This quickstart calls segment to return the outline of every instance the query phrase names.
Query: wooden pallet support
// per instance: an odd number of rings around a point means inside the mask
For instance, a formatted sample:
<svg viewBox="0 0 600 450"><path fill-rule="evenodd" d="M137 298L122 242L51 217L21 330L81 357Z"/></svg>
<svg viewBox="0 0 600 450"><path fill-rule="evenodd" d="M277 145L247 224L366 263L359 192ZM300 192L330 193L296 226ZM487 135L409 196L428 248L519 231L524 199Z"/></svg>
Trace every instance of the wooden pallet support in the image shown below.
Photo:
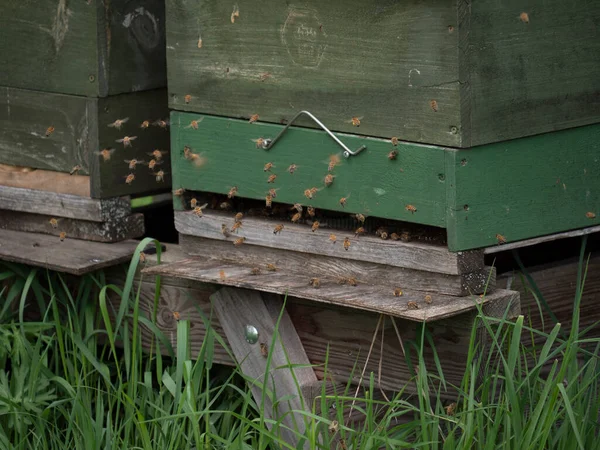
<svg viewBox="0 0 600 450"><path fill-rule="evenodd" d="M283 308L283 303L278 296L261 294L255 291L224 287L211 296L212 303L234 355L251 387L255 401L260 408L264 408L267 427L296 447L305 430L305 417L299 412L310 408L302 392L302 387L316 383L317 379L300 339L288 314ZM272 421L277 421L278 425L274 427ZM291 364L299 367L290 368ZM288 400L279 402L284 397Z"/></svg>
<svg viewBox="0 0 600 450"><path fill-rule="evenodd" d="M90 197L90 176L84 175L71 175L67 173L54 172L50 170L36 169L28 167L14 166L4 164L0 164L0 186L5 186L53 192L60 194L67 194L76 195L82 197Z"/></svg>

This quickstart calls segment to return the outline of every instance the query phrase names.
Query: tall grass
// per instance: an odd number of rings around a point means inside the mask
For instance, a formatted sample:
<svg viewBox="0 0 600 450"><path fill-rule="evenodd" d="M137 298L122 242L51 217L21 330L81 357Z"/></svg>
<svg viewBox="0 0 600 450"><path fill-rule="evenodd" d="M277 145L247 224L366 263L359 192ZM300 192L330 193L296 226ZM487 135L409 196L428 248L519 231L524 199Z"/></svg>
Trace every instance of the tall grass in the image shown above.
<svg viewBox="0 0 600 450"><path fill-rule="evenodd" d="M133 258L123 286L108 285L101 272L74 280L56 273L10 264L0 264L0 449L290 449L295 447L279 437L278 428L284 425L268 418L262 401L253 397L242 371L213 364L214 344L226 345L203 318L209 331L197 356L190 356L190 323L179 320L175 347L155 325L161 279L156 280L157 291L153 313L147 317L141 312L139 286L135 281L140 250L149 240L142 242ZM579 309L587 268L583 244L580 261L580 275L574 295L573 329L563 330L558 322L549 334L527 327L522 316L514 320L485 318L481 313L473 328L464 377L460 386L449 385L439 364L426 363L421 349L433 342L424 325L415 345L420 355L414 379L392 396L382 400L377 391L376 374L366 374L364 387L357 392L350 384L339 386L333 395L325 392L298 414L306 423L296 448L325 449L384 449L407 448L448 449L598 449L598 414L600 410L598 354L600 339L586 337L587 330L579 330ZM153 336L151 349L142 349L142 329ZM544 337L544 345L533 349L527 343L535 335ZM111 299L119 299L117 310L111 310ZM348 408L353 408L352 420L348 420ZM483 335L488 345L480 347Z"/></svg>

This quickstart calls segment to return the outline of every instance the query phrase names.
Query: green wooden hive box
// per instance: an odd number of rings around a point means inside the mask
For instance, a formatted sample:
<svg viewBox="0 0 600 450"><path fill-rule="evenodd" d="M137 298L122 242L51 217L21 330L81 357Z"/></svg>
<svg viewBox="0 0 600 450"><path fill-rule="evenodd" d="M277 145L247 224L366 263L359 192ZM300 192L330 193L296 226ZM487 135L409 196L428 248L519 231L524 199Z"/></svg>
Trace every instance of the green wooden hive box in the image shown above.
<svg viewBox="0 0 600 450"><path fill-rule="evenodd" d="M598 36L600 2L579 0L476 0L348 0L285 2L277 0L224 2L217 0L167 0L167 50L170 105L173 109L239 118L258 114L262 122L285 123L299 110L309 110L332 130L379 137L463 148L600 122L600 40ZM300 124L314 126L308 120Z"/></svg>
<svg viewBox="0 0 600 450"><path fill-rule="evenodd" d="M164 18L165 10L163 0L2 0L0 9L0 86L5 86L97 97L162 87L166 85Z"/></svg>
<svg viewBox="0 0 600 450"><path fill-rule="evenodd" d="M126 195L137 195L170 189L171 183L167 98L166 89L162 89L96 98L42 92L4 87L0 87L0 164L20 166L79 175L89 175L91 198L105 198ZM159 163L152 169L147 164L157 156L149 155L156 150L162 151ZM131 137L130 145L125 146L123 140L127 136ZM117 119L128 119L118 127ZM129 174L134 174L134 179L126 183ZM163 172L162 177L158 177L159 170Z"/></svg>

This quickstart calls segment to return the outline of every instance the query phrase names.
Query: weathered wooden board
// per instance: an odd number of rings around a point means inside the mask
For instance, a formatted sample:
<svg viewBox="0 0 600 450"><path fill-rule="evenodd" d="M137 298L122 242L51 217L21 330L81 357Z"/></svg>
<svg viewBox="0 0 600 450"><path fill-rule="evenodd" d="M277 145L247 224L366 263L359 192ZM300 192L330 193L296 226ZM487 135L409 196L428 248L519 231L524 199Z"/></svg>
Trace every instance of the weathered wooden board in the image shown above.
<svg viewBox="0 0 600 450"><path fill-rule="evenodd" d="M170 167L168 126L164 128L153 124L159 119L168 120L167 93L164 89L118 95L98 99L9 88L0 88L0 163L65 173L69 173L77 167L80 175L90 175L90 195L95 198L104 198L153 192L170 189ZM156 149L165 152L161 161L153 171L146 165L153 157L149 155ZM115 141L126 136L136 137L128 147ZM127 162L132 160L144 161L146 166L139 164L131 171ZM108 127L118 119L129 119L119 127ZM131 172L136 178L129 184L124 181ZM157 181L155 173L164 171L163 181ZM114 149L106 157L101 154L102 149ZM144 121L150 122L147 128L140 127Z"/></svg>
<svg viewBox="0 0 600 450"><path fill-rule="evenodd" d="M57 218L52 216L22 212L8 211L4 210L0 215L0 229L47 234L58 236L64 231L69 238L100 242L117 242L142 236L144 232L144 214L135 214L117 219L110 219L104 222L97 222L65 218ZM50 223L51 218L58 221L55 228Z"/></svg>
<svg viewBox="0 0 600 450"><path fill-rule="evenodd" d="M509 302L518 299L518 293L504 290L497 290L486 296L457 297L440 294L431 297L431 302L427 303L423 292L402 288L402 297L395 297L394 292L398 286L390 285L368 285L360 283L356 286L340 285L337 279L320 278L320 289L310 285L311 277L303 273L280 270L273 272L262 270L257 276L251 273L253 267L196 257L174 263L161 265L144 269L144 273L151 275L161 275L188 279L210 283L214 283L292 296L322 303L332 304L390 315L410 320L428 322L454 316L476 308L477 304L496 300Z"/></svg>
<svg viewBox="0 0 600 450"><path fill-rule="evenodd" d="M459 124L459 98L457 33L449 31L449 25L456 25L456 10L450 1L439 2L411 0L400 3L390 0L371 2L352 0L344 2L320 2L313 0L300 5L272 1L257 3L250 0L228 3L214 0L199 4L194 0L167 0L167 49L169 86L172 108L242 118L257 114L264 120L275 123L290 119L300 110L310 110L327 126L334 130L386 137L398 136L411 141L458 145L461 137L450 130ZM361 117L360 129L352 126L351 117ZM239 17L231 17L235 8L239 9ZM305 120L302 125L315 126ZM187 104L185 95L192 95ZM432 109L431 100L438 102Z"/></svg>
<svg viewBox="0 0 600 450"><path fill-rule="evenodd" d="M4 0L0 10L0 66L4 68L0 74L0 85L74 94L95 97L162 87L166 85L164 17L164 3L158 0L111 1L107 0L76 2L64 0Z"/></svg>
<svg viewBox="0 0 600 450"><path fill-rule="evenodd" d="M460 57L461 75L460 79L461 97L466 100L463 104L463 130L468 129L470 135L463 136L463 147L476 145L599 122L600 118L600 40L597 33L600 20L600 3L596 1L528 0L479 0L475 2L457 2L470 14L461 16L458 25L460 33L466 34L467 45L461 48Z"/></svg>
<svg viewBox="0 0 600 450"><path fill-rule="evenodd" d="M447 151L447 184L454 187L448 189L448 245L451 250L461 250L498 244L497 234L503 236L507 242L512 242L574 229L598 225L600 220L600 125L594 125L555 133L536 136L465 150Z"/></svg>
<svg viewBox="0 0 600 450"><path fill-rule="evenodd" d="M29 233L9 230L3 230L0 234L0 260L22 263L76 275L80 275L103 268L119 264L130 260L139 242L131 240L114 243L89 242L80 240L66 238L63 242L57 237L44 234Z"/></svg>
<svg viewBox="0 0 600 450"><path fill-rule="evenodd" d="M453 275L408 269L386 265L299 252L253 245L232 246L230 242L179 234L179 244L184 254L240 263L246 266L254 266L259 260L261 269L266 270L266 264L274 264L278 269L301 273L309 277L322 277L333 280L352 277L365 284L387 284L397 286L406 286L413 290L459 296L494 291L496 283L496 269L488 267L467 274Z"/></svg>
<svg viewBox="0 0 600 450"><path fill-rule="evenodd" d="M313 232L310 226L290 223L285 223L284 228L280 233L274 234L274 227L282 222L253 217L245 217L242 221L242 226L237 233L231 233L227 237L222 234L222 225L232 226L234 222L234 215L217 211L206 211L201 218L190 212L175 211L175 226L180 233L200 237L232 242L241 237L247 238L243 245L255 245L333 257L377 263L410 269L455 275L472 272L484 267L482 250L452 253L444 246L415 242L408 242L385 240L372 236L355 237L353 233L321 228ZM350 241L350 246L347 251L342 244L346 236ZM334 243L329 239L332 232L336 233L338 240Z"/></svg>
<svg viewBox="0 0 600 450"><path fill-rule="evenodd" d="M65 194L58 194L51 192L0 186L0 210L17 211L48 215L59 217L97 222L102 222L119 219L131 215L130 201L128 197L118 197L99 200Z"/></svg>
<svg viewBox="0 0 600 450"><path fill-rule="evenodd" d="M85 175L69 174L45 170L28 168L29 167L12 166L0 164L0 186L8 186L12 187L38 190L49 191L61 194L68 194L86 197L90 197L90 177Z"/></svg>
<svg viewBox="0 0 600 450"><path fill-rule="evenodd" d="M337 135L352 150L364 145L368 147L359 154L345 160L341 153L341 147L323 131L293 127L269 150L257 149L253 139L274 138L283 127L269 124L252 124L238 120L172 112L172 145L173 187L225 194L234 186L238 186L238 196L263 200L271 188L277 189L276 202L309 204L317 208L402 220L441 227L445 226L445 199L444 152L442 148L403 143L395 147L387 140L371 139L347 135ZM329 155L338 155L340 161L333 171L334 179L332 186L326 187L324 182L328 169ZM187 146L202 159L190 160L185 158L183 149ZM304 196L304 191L313 187L320 189L311 200ZM388 153L394 149L399 153L396 160L388 160ZM274 166L270 172L264 172L264 165L270 161ZM294 163L299 167L290 175L287 168ZM198 129L190 127L191 120L199 120ZM267 182L270 175L277 175L273 184ZM411 213L405 207L410 204L417 209ZM348 198L344 207L339 203L342 197ZM197 161L205 161L199 168Z"/></svg>

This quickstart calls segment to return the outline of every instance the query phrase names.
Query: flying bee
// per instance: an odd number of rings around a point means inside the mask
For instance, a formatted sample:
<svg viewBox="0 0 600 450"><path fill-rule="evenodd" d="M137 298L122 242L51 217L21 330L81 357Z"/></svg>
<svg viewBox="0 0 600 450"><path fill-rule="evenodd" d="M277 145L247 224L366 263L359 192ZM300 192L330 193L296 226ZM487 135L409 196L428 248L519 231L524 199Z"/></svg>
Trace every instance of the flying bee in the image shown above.
<svg viewBox="0 0 600 450"><path fill-rule="evenodd" d="M243 213L241 212L239 212L235 215L234 220L236 222L241 222L241 221L243 217Z"/></svg>
<svg viewBox="0 0 600 450"><path fill-rule="evenodd" d="M300 219L301 217L301 213L297 213L292 216L291 220L293 223L297 223Z"/></svg>
<svg viewBox="0 0 600 450"><path fill-rule="evenodd" d="M407 204L405 207L406 211L411 212L411 214L414 214L417 210L417 208L413 205L411 204Z"/></svg>
<svg viewBox="0 0 600 450"><path fill-rule="evenodd" d="M201 206L195 206L192 211L192 213L198 217L202 217L203 215L203 209L204 209L209 205L206 203Z"/></svg>
<svg viewBox="0 0 600 450"><path fill-rule="evenodd" d="M390 239L391 239L395 241L400 240L400 236L396 233L395 232L390 234Z"/></svg>
<svg viewBox="0 0 600 450"><path fill-rule="evenodd" d="M393 150L388 153L388 159L391 160L396 160L398 155L398 151L397 150Z"/></svg>
<svg viewBox="0 0 600 450"><path fill-rule="evenodd" d="M271 208L272 206L272 197L270 194L265 197L265 203L267 208Z"/></svg>
<svg viewBox="0 0 600 450"><path fill-rule="evenodd" d="M277 234L281 232L284 228L284 226L283 224L279 224L274 227L273 234Z"/></svg>
<svg viewBox="0 0 600 450"><path fill-rule="evenodd" d="M308 216L313 217L315 217L316 212L315 211L314 207L310 206L307 206L307 212Z"/></svg>
<svg viewBox="0 0 600 450"><path fill-rule="evenodd" d="M432 296L430 295L425 295L424 300L426 304L431 304L432 302Z"/></svg>
<svg viewBox="0 0 600 450"><path fill-rule="evenodd" d="M193 97L189 94L188 94L184 96L184 100L185 104L189 104L191 102L192 98Z"/></svg>
<svg viewBox="0 0 600 450"><path fill-rule="evenodd" d="M319 278L311 278L309 282L309 285L316 289L320 288L320 283L321 285Z"/></svg>
<svg viewBox="0 0 600 450"><path fill-rule="evenodd" d="M314 221L311 228L311 231L314 232L319 229L320 224L319 221Z"/></svg>
<svg viewBox="0 0 600 450"><path fill-rule="evenodd" d="M355 237L359 237L361 235L365 234L365 230L364 227L361 226L355 230Z"/></svg>
<svg viewBox="0 0 600 450"><path fill-rule="evenodd" d="M238 189L236 186L235 186L231 188L228 193L228 198L230 199L234 198L237 193Z"/></svg>
<svg viewBox="0 0 600 450"><path fill-rule="evenodd" d="M173 314L173 318L177 321L179 321L181 318L181 314L177 311L173 311L172 316Z"/></svg>
<svg viewBox="0 0 600 450"><path fill-rule="evenodd" d="M419 307L417 303L413 301L409 301L408 303L407 301L407 308L413 310L419 309Z"/></svg>
<svg viewBox="0 0 600 450"><path fill-rule="evenodd" d="M82 168L80 165L75 165L71 170L69 173L71 175L78 174L79 171L83 169Z"/></svg>
<svg viewBox="0 0 600 450"><path fill-rule="evenodd" d="M399 142L399 141L398 137L392 137L390 140L390 142L393 144L391 145L397 146Z"/></svg>
<svg viewBox="0 0 600 450"><path fill-rule="evenodd" d="M149 169L153 170L156 166L157 165L162 164L162 162L160 162L154 159L153 159L149 161L148 164Z"/></svg>
<svg viewBox="0 0 600 450"><path fill-rule="evenodd" d="M298 167L296 164L292 164L288 167L287 171L291 174L294 174Z"/></svg>
<svg viewBox="0 0 600 450"><path fill-rule="evenodd" d="M251 269L250 274L256 276L261 274L261 269L257 267L255 267Z"/></svg>
<svg viewBox="0 0 600 450"><path fill-rule="evenodd" d="M51 218L49 221L50 224L55 230L58 226L58 219L54 218Z"/></svg>
<svg viewBox="0 0 600 450"><path fill-rule="evenodd" d="M260 137L256 139L252 139L253 143L254 141L256 145L256 148L265 148L266 142L266 141L264 138Z"/></svg>
<svg viewBox="0 0 600 450"><path fill-rule="evenodd" d="M347 122L347 123L351 123L353 127L358 127L361 125L361 121L364 117L365 116L358 117L354 116L348 121Z"/></svg>
<svg viewBox="0 0 600 450"><path fill-rule="evenodd" d="M299 203L295 203L292 208L293 209L295 209L298 213L302 213L303 212L303 208L301 204Z"/></svg>
<svg viewBox="0 0 600 450"><path fill-rule="evenodd" d="M109 161L111 158L112 153L116 150L112 148L106 148L97 153L96 151L96 154L102 157L104 162Z"/></svg>
<svg viewBox="0 0 600 450"><path fill-rule="evenodd" d="M267 183L274 183L277 177L277 175L273 174L268 177Z"/></svg>
<svg viewBox="0 0 600 450"><path fill-rule="evenodd" d="M230 236L230 233L226 224L222 224L221 227L221 231L223 235L223 236L228 237Z"/></svg>
<svg viewBox="0 0 600 450"><path fill-rule="evenodd" d="M165 172L162 170L157 171L159 172L153 172L154 177L155 175L156 181L157 182L164 182L164 178Z"/></svg>
<svg viewBox="0 0 600 450"><path fill-rule="evenodd" d="M259 119L259 115L257 114L252 114L249 119L249 123L254 123L258 121Z"/></svg>
<svg viewBox="0 0 600 450"><path fill-rule="evenodd" d="M116 120L112 123L108 124L108 127L115 128L119 130L121 129L122 125L128 121L130 119L127 117L123 119L118 119Z"/></svg>
<svg viewBox="0 0 600 450"><path fill-rule="evenodd" d="M180 188L172 191L173 195L178 196L182 196L185 191L185 189L184 188Z"/></svg>
<svg viewBox="0 0 600 450"><path fill-rule="evenodd" d="M192 209L196 207L197 206L197 202L198 202L196 198L192 198L190 201L190 205Z"/></svg>
<svg viewBox="0 0 600 450"><path fill-rule="evenodd" d="M344 240L343 245L345 250L348 251L350 247L351 243L350 239L347 236Z"/></svg>
<svg viewBox="0 0 600 450"><path fill-rule="evenodd" d="M273 162L269 162L264 165L264 172L270 171L274 166L272 163Z"/></svg>
<svg viewBox="0 0 600 450"><path fill-rule="evenodd" d="M350 198L350 194L349 193L346 197L342 197L339 201L339 204L343 207L345 207L347 203L348 198Z"/></svg>
<svg viewBox="0 0 600 450"><path fill-rule="evenodd" d="M185 159L191 159L191 155L193 154L192 149L188 146L184 146L184 150L183 154Z"/></svg>
<svg viewBox="0 0 600 450"><path fill-rule="evenodd" d="M245 242L246 238L245 237L241 237L237 239L232 243L236 246L240 246Z"/></svg>
<svg viewBox="0 0 600 450"><path fill-rule="evenodd" d="M67 236L66 232L62 231L61 233L60 231L59 238L61 242L65 240Z"/></svg>
<svg viewBox="0 0 600 450"><path fill-rule="evenodd" d="M275 265L271 263L267 263L266 266L267 270L272 272L276 272L278 270L276 266Z"/></svg>
<svg viewBox="0 0 600 450"><path fill-rule="evenodd" d="M125 183L130 185L135 179L135 175L131 173L126 176L125 177Z"/></svg>
<svg viewBox="0 0 600 450"><path fill-rule="evenodd" d="M140 252L139 257L140 263L145 264L146 262L146 256L144 252Z"/></svg>
<svg viewBox="0 0 600 450"><path fill-rule="evenodd" d="M168 120L159 119L152 123L154 125L166 130L170 124Z"/></svg>
<svg viewBox="0 0 600 450"><path fill-rule="evenodd" d="M203 119L203 117L202 117L198 119L191 120L190 124L183 128L191 128L196 130L198 129L198 125Z"/></svg>
<svg viewBox="0 0 600 450"><path fill-rule="evenodd" d="M145 129L149 128L150 122L148 120L144 120L140 125L141 130L142 129Z"/></svg>
<svg viewBox="0 0 600 450"><path fill-rule="evenodd" d="M242 222L240 221L236 221L232 226L230 230L232 232L237 232L238 229L242 227Z"/></svg>
<svg viewBox="0 0 600 450"><path fill-rule="evenodd" d="M328 172L332 172L335 168L341 161L340 155L338 154L333 154L329 156L328 165Z"/></svg>
<svg viewBox="0 0 600 450"><path fill-rule="evenodd" d="M156 149L152 152L147 154L150 156L152 156L158 161L160 161L164 155L165 155L169 152L167 151L162 151L158 149Z"/></svg>
<svg viewBox="0 0 600 450"><path fill-rule="evenodd" d="M332 184L333 184L334 179L334 175L330 174L329 174L325 176L324 181L325 186L329 186Z"/></svg>
<svg viewBox="0 0 600 450"><path fill-rule="evenodd" d="M135 170L137 164L143 164L143 161L138 161L137 159L133 159L131 160L123 160L128 164L128 168L131 170Z"/></svg>
<svg viewBox="0 0 600 450"><path fill-rule="evenodd" d="M446 414L451 416L455 414L456 409L457 405L454 401L447 406L445 408Z"/></svg>
<svg viewBox="0 0 600 450"><path fill-rule="evenodd" d="M396 288L393 293L395 297L399 297L403 295L403 291L399 288Z"/></svg>
<svg viewBox="0 0 600 450"><path fill-rule="evenodd" d="M116 142L118 143L122 143L125 149L127 147L132 147L132 141L138 138L136 137L138 136L125 136L121 139L117 139Z"/></svg>
<svg viewBox="0 0 600 450"><path fill-rule="evenodd" d="M224 270L220 270L219 273L220 280L223 281L226 279L226 275Z"/></svg>
<svg viewBox="0 0 600 450"><path fill-rule="evenodd" d="M502 244L506 243L506 239L503 235L499 234L495 234L497 235L495 236L498 243L498 244Z"/></svg>
<svg viewBox="0 0 600 450"><path fill-rule="evenodd" d="M45 136L48 137L55 131L55 128L52 126L51 126L47 128L45 132Z"/></svg>
<svg viewBox="0 0 600 450"><path fill-rule="evenodd" d="M328 427L328 429L331 434L336 434L339 429L339 425L338 421L334 420L333 419Z"/></svg>
<svg viewBox="0 0 600 450"><path fill-rule="evenodd" d="M269 190L269 194L273 200L274 197L275 199L277 195L277 191L279 190L279 188L275 189L276 188L272 188Z"/></svg>
<svg viewBox="0 0 600 450"><path fill-rule="evenodd" d="M585 214L587 218L592 219L594 219L596 216L597 215L593 212L588 212Z"/></svg>
<svg viewBox="0 0 600 450"><path fill-rule="evenodd" d="M330 234L329 238L329 242L330 241L334 244L336 243L337 239L336 235L334 234Z"/></svg>
<svg viewBox="0 0 600 450"><path fill-rule="evenodd" d="M260 343L260 351L262 356L266 358L268 357L268 345L265 343ZM239 16L239 13L238 14ZM233 15L232 16L233 18Z"/></svg>

